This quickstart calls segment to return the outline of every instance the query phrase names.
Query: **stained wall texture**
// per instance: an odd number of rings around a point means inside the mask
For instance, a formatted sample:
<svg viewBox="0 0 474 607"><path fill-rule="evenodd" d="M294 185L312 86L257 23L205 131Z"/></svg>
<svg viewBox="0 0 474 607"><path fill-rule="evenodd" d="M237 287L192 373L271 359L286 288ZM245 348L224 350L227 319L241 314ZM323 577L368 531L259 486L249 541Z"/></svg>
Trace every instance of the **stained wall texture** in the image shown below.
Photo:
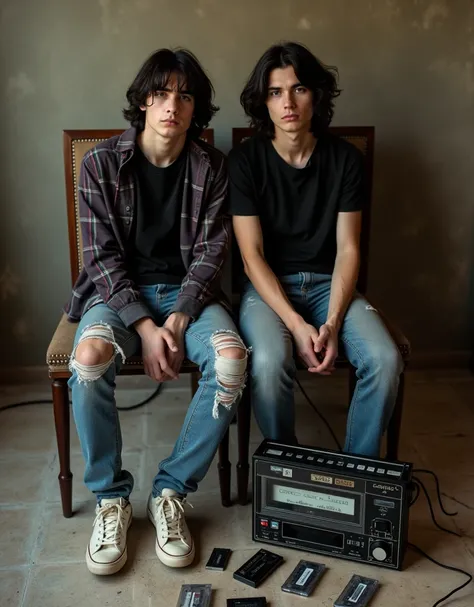
<svg viewBox="0 0 474 607"><path fill-rule="evenodd" d="M376 145L369 295L402 326L418 351L469 349L472 339L474 299L474 220L472 179L474 170L474 2L470 0L240 0L180 0L1 0L0 9L1 216L0 231L0 361L4 366L44 364L44 353L70 287L61 130L76 128L119 128L126 125L121 117L125 90L144 59L160 46L187 46L197 54L213 80L221 110L213 122L217 146L228 152L232 127L246 125L238 100L242 84L259 55L272 43L282 38L301 41L326 63L338 66L343 93L337 103L334 125L375 125Z"/></svg>

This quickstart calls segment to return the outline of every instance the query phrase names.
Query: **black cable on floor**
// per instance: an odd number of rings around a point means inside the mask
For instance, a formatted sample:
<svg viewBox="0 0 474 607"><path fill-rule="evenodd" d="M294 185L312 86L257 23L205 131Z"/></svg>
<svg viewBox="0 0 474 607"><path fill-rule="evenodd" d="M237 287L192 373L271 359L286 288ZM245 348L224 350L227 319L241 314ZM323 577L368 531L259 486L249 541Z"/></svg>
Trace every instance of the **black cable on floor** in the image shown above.
<svg viewBox="0 0 474 607"><path fill-rule="evenodd" d="M442 531L456 536L458 537L462 537L461 534L443 527L436 521L432 504L431 499L424 484L421 480L414 476L413 477L413 481L421 486L427 500L432 520L435 526Z"/></svg>
<svg viewBox="0 0 474 607"><path fill-rule="evenodd" d="M10 404L6 406L0 408L0 412L2 411L28 405L45 404L52 404L52 400L51 400L45 399L47 400L40 400L24 401L16 403Z"/></svg>
<svg viewBox="0 0 474 607"><path fill-rule="evenodd" d="M416 473L424 473L429 474L433 476L435 480L438 499L439 504L441 509L445 515L450 516L456 516L459 512L449 512L445 509L443 505L441 496L440 485L438 477L433 471L426 469L414 469L413 472Z"/></svg>
<svg viewBox="0 0 474 607"><path fill-rule="evenodd" d="M472 581L473 577L471 574L459 568L443 564L431 557L425 552L417 546L409 542L408 546L418 552L427 559L442 568L452 571L460 573L470 578L464 583L453 590L435 603L434 603L433 607L437 607L441 603L468 585Z"/></svg>
<svg viewBox="0 0 474 607"><path fill-rule="evenodd" d="M134 410L143 406L147 404L152 401L155 397L159 395L163 387L163 383L161 381L150 396L138 403L129 407L117 407L117 410L122 411L129 411Z"/></svg>
<svg viewBox="0 0 474 607"><path fill-rule="evenodd" d="M329 423L320 411L316 407L311 400L302 386L297 377L296 382L309 404L313 409L318 416L323 422L326 426L334 440L338 448L338 450L342 452L342 447L337 438L332 428Z"/></svg>
<svg viewBox="0 0 474 607"><path fill-rule="evenodd" d="M160 394L160 393L164 384L160 383L158 385L150 396L136 404L129 407L117 407L117 410L122 411L128 411L135 410L145 405L151 401ZM43 400L39 400L25 401L10 404L0 408L0 412L10 409L29 405L44 404L51 404L54 402L48 398Z"/></svg>
<svg viewBox="0 0 474 607"><path fill-rule="evenodd" d="M420 493L420 485L417 483L413 483L414 486L416 490L416 494L412 499L409 504L409 507L413 506L415 504L419 497Z"/></svg>

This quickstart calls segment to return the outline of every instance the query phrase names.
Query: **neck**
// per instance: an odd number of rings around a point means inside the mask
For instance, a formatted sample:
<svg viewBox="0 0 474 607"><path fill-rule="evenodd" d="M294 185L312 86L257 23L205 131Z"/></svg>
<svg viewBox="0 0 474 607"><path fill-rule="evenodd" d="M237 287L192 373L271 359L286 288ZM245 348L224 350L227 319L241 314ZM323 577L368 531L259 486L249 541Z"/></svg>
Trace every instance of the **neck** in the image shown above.
<svg viewBox="0 0 474 607"><path fill-rule="evenodd" d="M285 132L280 129L275 129L275 136L272 143L279 155L289 164L297 168L302 168L306 165L313 151L317 141L316 137L310 131L302 131L294 133L289 133Z"/></svg>
<svg viewBox="0 0 474 607"><path fill-rule="evenodd" d="M146 158L153 164L158 167L166 167L173 163L178 157L184 147L186 140L186 133L174 138L165 138L158 134L154 130L146 128L137 137L137 142Z"/></svg>

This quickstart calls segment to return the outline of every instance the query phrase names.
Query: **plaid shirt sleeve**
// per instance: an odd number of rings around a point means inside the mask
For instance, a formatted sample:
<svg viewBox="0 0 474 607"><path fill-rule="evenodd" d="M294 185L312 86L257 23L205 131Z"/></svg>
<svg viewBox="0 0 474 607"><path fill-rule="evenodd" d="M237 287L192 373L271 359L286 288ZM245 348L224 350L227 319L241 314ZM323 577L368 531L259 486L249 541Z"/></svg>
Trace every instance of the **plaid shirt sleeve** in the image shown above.
<svg viewBox="0 0 474 607"><path fill-rule="evenodd" d="M79 209L83 248L83 258L84 268L95 286L104 303L116 312L128 328L140 319L151 315L145 303L141 301L139 291L127 272L123 248L120 244L117 219L114 212L113 205L104 188L105 179L102 175L100 159L96 157L97 151L86 155L82 163L79 184Z"/></svg>
<svg viewBox="0 0 474 607"><path fill-rule="evenodd" d="M200 223L193 249L193 260L182 283L180 292L171 313L176 312L182 312L196 319L209 301L215 297L216 292L220 285L220 275L229 250L231 237L231 219L227 212L228 183L226 158L222 156L222 161L211 183L209 192L206 198L206 207L204 215Z"/></svg>

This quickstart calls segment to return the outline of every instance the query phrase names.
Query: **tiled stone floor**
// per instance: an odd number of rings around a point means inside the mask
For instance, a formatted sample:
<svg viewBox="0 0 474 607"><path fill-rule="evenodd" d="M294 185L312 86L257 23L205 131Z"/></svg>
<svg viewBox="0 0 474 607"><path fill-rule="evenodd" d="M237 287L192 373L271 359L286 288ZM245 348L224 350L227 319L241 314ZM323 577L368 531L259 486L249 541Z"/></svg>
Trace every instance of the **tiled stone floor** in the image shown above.
<svg viewBox="0 0 474 607"><path fill-rule="evenodd" d="M285 556L285 564L259 588L254 590L234 580L231 573L261 546L251 541L251 505L221 508L215 462L197 493L189 498L195 509L188 509L188 519L198 547L195 565L182 571L164 568L155 556L153 529L145 517L146 499L158 462L169 453L179 430L190 396L190 389L182 384L178 388L168 386L157 400L139 410L121 414L124 439L124 466L135 474L136 486L132 498L134 521L129 533L129 560L122 573L108 578L95 578L86 569L84 555L93 517L94 502L82 483L83 465L76 434L72 431L72 468L74 475L74 518L62 518L57 480L58 467L51 407L47 405L30 406L0 413L0 607L79 607L106 606L174 607L182 583L210 582L214 587L213 606L225 606L225 597L266 596L271 607L311 604L330 607L353 572L376 578L383 584L372 605L387 607L430 607L438 598L465 580L460 574L440 569L411 551L407 552L404 571L395 572L290 550L276 550ZM436 513L441 525L463 532L462 539L439 532L433 527L425 500L421 498L411 512L409 538L441 562L474 571L474 377L466 371L408 371L402 444L400 458L437 471L447 507L460 513L453 519L444 517L437 506ZM319 378L304 385L342 439L345 425L347 385L344 372L330 378ZM281 593L280 586L301 557L324 561L329 569L310 600ZM298 436L302 443L332 448L331 438L312 410L298 393ZM0 389L0 406L20 400L50 397L47 384L4 387ZM230 547L233 551L226 573L209 572L203 567L214 546ZM148 394L150 389L124 387L118 392L121 405L136 402ZM474 606L474 583L444 604L453 607ZM254 448L261 439L254 422L250 441ZM232 458L236 461L235 428L231 426ZM434 483L426 478L430 493L434 496Z"/></svg>

